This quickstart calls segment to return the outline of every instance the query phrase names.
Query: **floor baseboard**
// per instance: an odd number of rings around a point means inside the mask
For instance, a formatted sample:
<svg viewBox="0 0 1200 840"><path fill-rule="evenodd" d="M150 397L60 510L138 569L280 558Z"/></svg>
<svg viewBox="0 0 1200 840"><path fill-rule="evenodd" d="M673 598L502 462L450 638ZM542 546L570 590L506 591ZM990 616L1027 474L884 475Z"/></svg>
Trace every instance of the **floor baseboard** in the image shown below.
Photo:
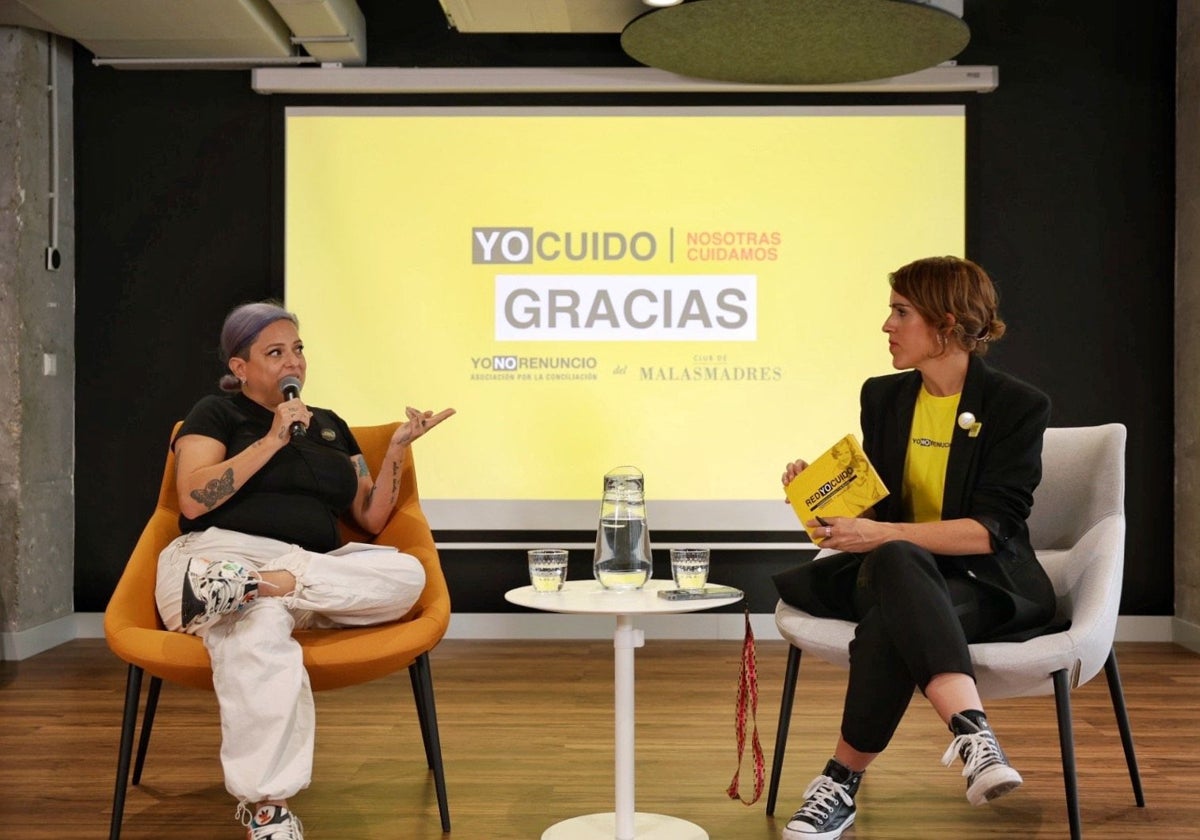
<svg viewBox="0 0 1200 840"><path fill-rule="evenodd" d="M469 639L528 639L581 640L610 638L614 631L614 620L610 616L509 613L453 613L446 638ZM22 660L77 638L103 638L103 613L77 613L24 631L0 633L0 658L6 661ZM637 624L648 639L741 640L745 631L743 614L710 614L650 615L639 617ZM1200 627L1171 616L1120 616L1115 639L1119 642L1173 642L1200 653ZM750 615L752 632L758 640L781 640L772 613Z"/></svg>

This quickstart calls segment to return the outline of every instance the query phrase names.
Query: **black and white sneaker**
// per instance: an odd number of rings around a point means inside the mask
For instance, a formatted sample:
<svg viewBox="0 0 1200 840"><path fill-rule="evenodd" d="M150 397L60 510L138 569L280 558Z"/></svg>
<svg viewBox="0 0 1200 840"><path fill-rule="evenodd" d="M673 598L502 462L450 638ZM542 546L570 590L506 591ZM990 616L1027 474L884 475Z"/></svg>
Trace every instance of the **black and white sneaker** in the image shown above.
<svg viewBox="0 0 1200 840"><path fill-rule="evenodd" d="M1010 792L1022 784L1022 777L1009 763L985 717L981 712L972 710L952 716L950 727L955 736L942 758L942 764L949 766L957 755L965 764L961 774L967 778L967 799L973 805L981 805Z"/></svg>
<svg viewBox="0 0 1200 840"><path fill-rule="evenodd" d="M823 773L811 782L805 792L805 802L792 816L782 832L783 840L836 840L854 823L856 810L854 801L863 773L851 771L835 759L830 759Z"/></svg>
<svg viewBox="0 0 1200 840"><path fill-rule="evenodd" d="M238 610L257 597L260 582L256 574L236 562L191 558L184 574L181 611L182 630L193 634L206 627L223 615Z"/></svg>
<svg viewBox="0 0 1200 840"><path fill-rule="evenodd" d="M299 818L283 805L261 804L251 813L247 806L239 805L237 814L247 829L247 840L303 840L303 828Z"/></svg>

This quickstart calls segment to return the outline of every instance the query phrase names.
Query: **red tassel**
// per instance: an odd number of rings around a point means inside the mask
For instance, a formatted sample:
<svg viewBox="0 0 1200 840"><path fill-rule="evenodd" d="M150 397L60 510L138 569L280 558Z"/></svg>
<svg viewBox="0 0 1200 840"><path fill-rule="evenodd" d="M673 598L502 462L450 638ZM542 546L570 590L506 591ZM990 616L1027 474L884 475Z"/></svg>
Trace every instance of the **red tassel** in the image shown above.
<svg viewBox="0 0 1200 840"><path fill-rule="evenodd" d="M755 804L761 797L765 783L764 761L757 724L758 687L755 643L751 625L748 604L745 609L745 634L742 654L736 710L736 730L738 753L738 767L726 792L731 799L738 799L748 806ZM739 792L740 778L746 742L747 718L748 714L752 721L752 734L751 739L754 773L754 793L752 799L746 800Z"/></svg>

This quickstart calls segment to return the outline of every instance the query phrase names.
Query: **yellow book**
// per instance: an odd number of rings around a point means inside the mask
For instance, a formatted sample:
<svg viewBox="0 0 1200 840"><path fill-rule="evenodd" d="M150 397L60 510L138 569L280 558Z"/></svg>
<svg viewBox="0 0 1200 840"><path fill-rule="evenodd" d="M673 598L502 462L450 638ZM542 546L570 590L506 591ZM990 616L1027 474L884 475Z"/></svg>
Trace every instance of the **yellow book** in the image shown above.
<svg viewBox="0 0 1200 840"><path fill-rule="evenodd" d="M873 506L888 495L888 491L856 438L852 434L844 437L813 462L785 487L785 493L801 522L805 523L818 517L856 517ZM811 540L815 531L806 527Z"/></svg>

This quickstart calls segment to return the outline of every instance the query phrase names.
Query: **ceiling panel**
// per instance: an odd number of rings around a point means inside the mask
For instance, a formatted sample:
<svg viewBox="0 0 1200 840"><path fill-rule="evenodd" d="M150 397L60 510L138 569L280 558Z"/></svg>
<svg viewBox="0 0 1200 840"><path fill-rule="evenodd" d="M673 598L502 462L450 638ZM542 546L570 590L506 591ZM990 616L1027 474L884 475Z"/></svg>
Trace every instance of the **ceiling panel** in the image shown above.
<svg viewBox="0 0 1200 840"><path fill-rule="evenodd" d="M47 22L56 32L75 39L99 58L154 57L193 58L258 56L270 58L286 57L293 52L288 29L266 0L17 0L16 5Z"/></svg>
<svg viewBox="0 0 1200 840"><path fill-rule="evenodd" d="M318 61L361 65L366 64L366 25L364 17L355 0L268 0L290 30L294 40Z"/></svg>
<svg viewBox="0 0 1200 840"><path fill-rule="evenodd" d="M176 61L179 66L227 66L241 58L248 67L256 64L312 62L363 65L366 59L366 24L356 0L0 0L0 23L50 31L74 39L94 54L99 62L123 66L164 66Z"/></svg>
<svg viewBox="0 0 1200 840"><path fill-rule="evenodd" d="M463 33L502 32L525 33L619 33L632 18L650 10L641 0L439 0L450 24Z"/></svg>

